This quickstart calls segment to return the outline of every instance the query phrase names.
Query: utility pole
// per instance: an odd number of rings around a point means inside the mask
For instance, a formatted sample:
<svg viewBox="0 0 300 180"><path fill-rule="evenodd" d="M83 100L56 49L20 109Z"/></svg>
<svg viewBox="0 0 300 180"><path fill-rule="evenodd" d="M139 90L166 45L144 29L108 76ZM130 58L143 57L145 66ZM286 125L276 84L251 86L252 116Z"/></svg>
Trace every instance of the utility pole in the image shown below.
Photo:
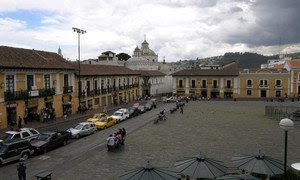
<svg viewBox="0 0 300 180"><path fill-rule="evenodd" d="M74 32L78 34L78 63L79 69L78 80L79 78L78 86L78 90L79 106L81 103L81 92L82 88L81 81L81 76L80 61L80 36L81 34L85 34L86 32L87 31L77 28L74 27L72 28Z"/></svg>

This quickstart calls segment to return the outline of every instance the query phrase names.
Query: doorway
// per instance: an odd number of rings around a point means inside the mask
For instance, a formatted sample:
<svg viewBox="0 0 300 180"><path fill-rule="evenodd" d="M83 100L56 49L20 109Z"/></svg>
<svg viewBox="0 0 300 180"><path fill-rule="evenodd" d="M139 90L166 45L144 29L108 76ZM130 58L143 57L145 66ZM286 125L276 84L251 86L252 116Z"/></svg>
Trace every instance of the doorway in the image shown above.
<svg viewBox="0 0 300 180"><path fill-rule="evenodd" d="M267 91L265 90L261 90L261 97L263 98L267 97Z"/></svg>
<svg viewBox="0 0 300 180"><path fill-rule="evenodd" d="M17 120L16 107L8 107L6 108L7 114L7 122L9 126L14 126L16 124Z"/></svg>

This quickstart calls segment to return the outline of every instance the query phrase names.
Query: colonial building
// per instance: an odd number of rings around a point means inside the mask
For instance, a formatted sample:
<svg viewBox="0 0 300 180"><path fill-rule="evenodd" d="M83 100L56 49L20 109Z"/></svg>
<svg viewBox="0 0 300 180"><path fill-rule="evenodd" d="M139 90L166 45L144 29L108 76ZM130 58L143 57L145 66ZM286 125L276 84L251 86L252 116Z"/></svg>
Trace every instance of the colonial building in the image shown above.
<svg viewBox="0 0 300 180"><path fill-rule="evenodd" d="M100 56L99 55L97 59L91 59L85 60L81 63L84 64L88 64L105 65L109 65L120 66L124 66L124 62L123 61L119 61L119 60L115 53L111 51L104 51L106 52L102 52Z"/></svg>
<svg viewBox="0 0 300 180"><path fill-rule="evenodd" d="M234 62L228 64L215 67L207 67L188 69L179 71L173 74L173 85L174 93L181 95L191 95L207 97L216 98L231 98L236 97L239 92L239 85L238 76L239 74L237 66L238 65Z"/></svg>
<svg viewBox="0 0 300 180"><path fill-rule="evenodd" d="M155 96L163 93L164 92L165 84L164 79L165 81L165 74L158 71L137 71L141 73L140 84L140 93L139 95L143 97L146 96L154 95Z"/></svg>
<svg viewBox="0 0 300 180"><path fill-rule="evenodd" d="M295 59L293 60L289 60L285 61L283 68L284 67L289 73L290 77L290 96L293 97L300 96L300 59Z"/></svg>
<svg viewBox="0 0 300 180"><path fill-rule="evenodd" d="M78 102L76 102L76 90L75 73L76 69L71 64L56 53L34 50L1 46L0 47L0 66L1 70L0 75L0 129L16 123L19 116L23 119L26 118L28 121L39 120L38 116L44 108L55 109L56 117L62 117L64 112L71 113L76 112Z"/></svg>
<svg viewBox="0 0 300 180"><path fill-rule="evenodd" d="M92 109L101 108L113 105L117 105L122 103L129 102L136 100L139 95L139 79L140 73L122 66L97 65L93 65L81 64L81 83L80 87L81 91L81 103L86 105L88 108Z"/></svg>

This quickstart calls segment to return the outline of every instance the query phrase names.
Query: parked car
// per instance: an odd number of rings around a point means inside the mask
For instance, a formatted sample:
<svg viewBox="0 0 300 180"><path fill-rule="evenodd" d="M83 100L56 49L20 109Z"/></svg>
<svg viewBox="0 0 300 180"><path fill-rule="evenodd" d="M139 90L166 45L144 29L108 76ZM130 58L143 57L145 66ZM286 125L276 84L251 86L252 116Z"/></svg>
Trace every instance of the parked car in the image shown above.
<svg viewBox="0 0 300 180"><path fill-rule="evenodd" d="M141 105L138 107L138 109L140 114L144 113L145 112L146 112L145 106Z"/></svg>
<svg viewBox="0 0 300 180"><path fill-rule="evenodd" d="M15 139L25 139L29 141L33 140L33 139L37 138L37 137L40 133L36 130L32 128L21 128L20 131L9 131L5 132L5 135L4 140Z"/></svg>
<svg viewBox="0 0 300 180"><path fill-rule="evenodd" d="M134 108L138 108L140 105L140 103L134 103L132 107Z"/></svg>
<svg viewBox="0 0 300 180"><path fill-rule="evenodd" d="M91 122L94 123L98 121L103 117L109 118L110 116L104 113L98 113L100 114L96 114L91 118L87 119L87 122Z"/></svg>
<svg viewBox="0 0 300 180"><path fill-rule="evenodd" d="M129 119L129 115L126 111L126 113L121 111L118 111L114 112L114 113L111 117L115 119L116 119L117 123L118 123L127 119L128 117Z"/></svg>
<svg viewBox="0 0 300 180"><path fill-rule="evenodd" d="M148 111L152 110L153 106L153 103L150 101L148 101L145 105L145 109Z"/></svg>
<svg viewBox="0 0 300 180"><path fill-rule="evenodd" d="M71 133L72 138L77 138L77 139L83 136L92 134L96 132L97 132L97 128L95 124L94 123L86 122L82 122L80 123L76 126L73 128L68 129L67 131Z"/></svg>
<svg viewBox="0 0 300 180"><path fill-rule="evenodd" d="M42 152L45 153L49 151L62 145L66 145L71 136L71 133L66 131L61 131L57 132L45 132L41 134L36 138L38 139L33 140L30 142L33 147L34 147L34 151L38 153L38 152Z"/></svg>
<svg viewBox="0 0 300 180"><path fill-rule="evenodd" d="M118 122L117 121L116 119L112 117L106 118L107 117L102 117L101 119L96 122L95 123L95 124L98 130L99 129L106 129L106 128L114 125Z"/></svg>
<svg viewBox="0 0 300 180"><path fill-rule="evenodd" d="M176 102L177 98L178 97L172 96L171 97L167 98L169 97L163 97L163 101L164 103L171 102Z"/></svg>
<svg viewBox="0 0 300 180"><path fill-rule="evenodd" d="M129 108L128 110L129 118L131 118L139 115L140 114L138 108Z"/></svg>
<svg viewBox="0 0 300 180"><path fill-rule="evenodd" d="M124 112L126 114L127 118L129 117L128 113L128 109L124 108L122 108L117 111Z"/></svg>
<svg viewBox="0 0 300 180"><path fill-rule="evenodd" d="M5 140L1 142L0 143L0 166L2 166L2 165L19 159L22 158L25 160L27 160L34 152L34 150L30 143L26 140L22 139L15 140L17 139L12 139L8 140Z"/></svg>

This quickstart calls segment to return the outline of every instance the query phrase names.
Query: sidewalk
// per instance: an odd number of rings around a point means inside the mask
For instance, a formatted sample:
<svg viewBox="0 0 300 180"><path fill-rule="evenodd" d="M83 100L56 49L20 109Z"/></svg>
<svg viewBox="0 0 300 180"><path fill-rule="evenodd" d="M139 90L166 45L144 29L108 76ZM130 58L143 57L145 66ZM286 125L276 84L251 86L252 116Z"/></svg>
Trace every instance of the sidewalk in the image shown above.
<svg viewBox="0 0 300 180"><path fill-rule="evenodd" d="M56 121L52 122L48 122L44 123L40 122L29 122L25 125L22 126L25 127L39 129L39 128L55 126L59 124L74 120L82 118L88 118L93 116L94 114L99 113L101 112L101 108L98 109L88 110L86 113L82 114L73 114L69 116L65 119L62 117L56 119ZM108 114L111 113L116 110L124 107L126 108L131 107L135 103L140 103L143 101L133 101L135 102L131 102L126 105L126 104L115 106L108 107L107 112ZM0 129L0 135L2 135L7 131L10 129L6 128L4 129Z"/></svg>

